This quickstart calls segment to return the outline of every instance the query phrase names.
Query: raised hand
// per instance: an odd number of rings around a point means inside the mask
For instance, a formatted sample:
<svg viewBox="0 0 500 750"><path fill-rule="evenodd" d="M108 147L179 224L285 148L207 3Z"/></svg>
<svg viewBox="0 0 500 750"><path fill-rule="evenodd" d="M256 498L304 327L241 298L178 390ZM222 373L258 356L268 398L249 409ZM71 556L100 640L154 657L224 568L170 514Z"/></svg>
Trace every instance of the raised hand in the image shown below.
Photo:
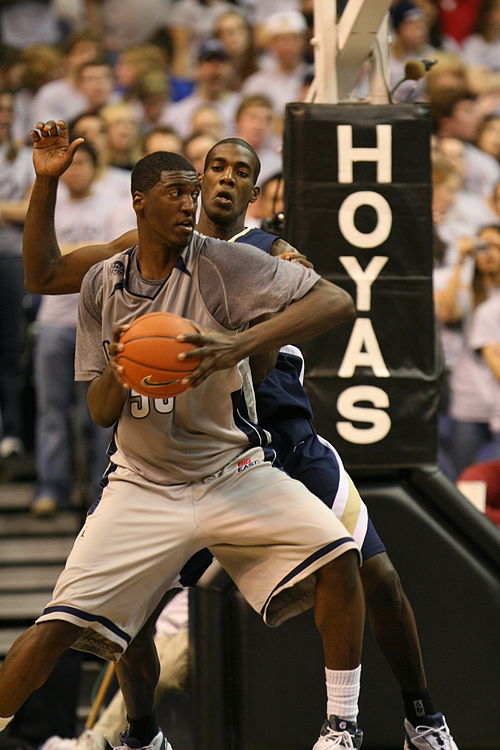
<svg viewBox="0 0 500 750"><path fill-rule="evenodd" d="M51 120L44 123L40 122L36 123L35 127L29 134L33 142L33 161L35 169L37 175L57 178L68 168L78 147L85 139L77 138L70 144L68 140L68 129L65 122Z"/></svg>

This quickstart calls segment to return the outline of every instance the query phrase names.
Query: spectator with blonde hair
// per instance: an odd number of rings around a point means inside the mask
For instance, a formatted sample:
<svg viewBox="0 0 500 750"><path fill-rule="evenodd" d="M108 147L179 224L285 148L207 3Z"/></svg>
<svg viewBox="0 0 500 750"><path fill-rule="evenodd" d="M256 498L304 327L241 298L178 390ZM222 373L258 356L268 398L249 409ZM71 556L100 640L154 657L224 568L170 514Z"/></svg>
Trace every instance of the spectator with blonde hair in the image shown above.
<svg viewBox="0 0 500 750"><path fill-rule="evenodd" d="M222 138L225 130L223 120L221 115L217 108L211 104L204 104L194 111L191 120L192 133L203 133L212 136L216 141Z"/></svg>
<svg viewBox="0 0 500 750"><path fill-rule="evenodd" d="M159 151L165 151L177 153L182 153L182 140L173 128L166 126L157 126L145 134L142 139L142 146L141 151L143 155Z"/></svg>
<svg viewBox="0 0 500 750"><path fill-rule="evenodd" d="M120 52L114 65L115 89L122 99L128 101L137 99L139 88L144 77L151 73L162 74L167 78L167 72L164 57L161 50L154 44L141 44L127 47Z"/></svg>
<svg viewBox="0 0 500 750"><path fill-rule="evenodd" d="M147 72L137 83L136 90L138 113L140 119L141 133L146 133L153 128L158 127L163 114L168 107L170 102L170 86L167 74L161 70Z"/></svg>
<svg viewBox="0 0 500 750"><path fill-rule="evenodd" d="M141 155L140 140L140 124L132 104L125 102L116 102L103 107L100 111L106 126L106 146L109 157L109 164L127 170L131 170Z"/></svg>

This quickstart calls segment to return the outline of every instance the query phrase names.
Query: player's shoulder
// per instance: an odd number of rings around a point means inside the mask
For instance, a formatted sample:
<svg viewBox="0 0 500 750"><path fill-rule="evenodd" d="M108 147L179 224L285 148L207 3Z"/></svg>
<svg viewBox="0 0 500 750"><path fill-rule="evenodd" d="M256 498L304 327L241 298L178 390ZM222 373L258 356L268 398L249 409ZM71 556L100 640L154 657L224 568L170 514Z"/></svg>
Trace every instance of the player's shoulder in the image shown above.
<svg viewBox="0 0 500 750"><path fill-rule="evenodd" d="M279 238L274 234L258 227L246 227L240 232L232 237L230 241L235 242L249 244L269 254L274 244Z"/></svg>
<svg viewBox="0 0 500 750"><path fill-rule="evenodd" d="M131 247L124 251L120 251L109 258L98 261L97 263L90 267L85 277L84 282L87 286L95 287L107 284L114 288L117 284L121 284L129 271L131 260L135 247Z"/></svg>
<svg viewBox="0 0 500 750"><path fill-rule="evenodd" d="M254 272L270 263L271 259L270 253L263 253L261 249L248 242L238 242L237 244L231 240L222 240L211 238L207 238L200 253L200 259L205 260L212 265L218 268L221 273L227 272L232 274L236 272L236 266L240 267L246 267L249 273Z"/></svg>

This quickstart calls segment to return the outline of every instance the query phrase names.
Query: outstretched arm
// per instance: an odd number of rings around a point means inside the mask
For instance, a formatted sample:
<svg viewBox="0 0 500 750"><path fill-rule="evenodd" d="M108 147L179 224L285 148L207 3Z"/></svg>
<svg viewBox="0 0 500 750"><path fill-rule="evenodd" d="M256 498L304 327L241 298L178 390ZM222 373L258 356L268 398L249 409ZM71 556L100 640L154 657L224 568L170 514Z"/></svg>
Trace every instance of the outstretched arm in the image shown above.
<svg viewBox="0 0 500 750"><path fill-rule="evenodd" d="M82 247L67 255L62 255L57 240L54 224L54 215L59 177L71 163L78 146L83 142L83 138L77 138L69 145L67 127L64 122L49 121L45 123L38 123L30 135L33 141L33 160L36 174L25 222L23 238L23 255L25 286L28 291L41 294L57 294L78 292L84 275L92 265L134 244L138 238L134 229L110 243Z"/></svg>
<svg viewBox="0 0 500 750"><path fill-rule="evenodd" d="M356 313L353 301L349 294L337 286L324 279L320 280L301 298L276 315L257 324L240 333L230 336L199 327L200 333L177 336L178 340L191 342L199 347L192 351L178 356L179 359L202 358L200 366L184 379L193 387L197 386L213 372L230 367L245 358L275 350L291 341L298 342L311 338L337 325L353 319Z"/></svg>

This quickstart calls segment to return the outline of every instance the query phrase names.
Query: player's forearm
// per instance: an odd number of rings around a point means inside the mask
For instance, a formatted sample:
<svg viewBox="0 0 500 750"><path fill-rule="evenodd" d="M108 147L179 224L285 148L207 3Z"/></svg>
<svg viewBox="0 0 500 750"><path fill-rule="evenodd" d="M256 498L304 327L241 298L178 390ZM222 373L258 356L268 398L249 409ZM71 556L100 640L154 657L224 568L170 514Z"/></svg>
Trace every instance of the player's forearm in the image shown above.
<svg viewBox="0 0 500 750"><path fill-rule="evenodd" d="M90 384L87 396L87 401L90 413L92 418L95 423L103 427L108 427L113 425L119 417L122 411L127 395L127 389L122 386L118 380L111 366L109 364L102 375L94 379Z"/></svg>
<svg viewBox="0 0 500 750"><path fill-rule="evenodd" d="M23 257L25 286L28 291L36 293L44 293L61 257L54 226L54 216L58 179L37 176L32 191L26 216L23 237Z"/></svg>
<svg viewBox="0 0 500 750"><path fill-rule="evenodd" d="M355 317L355 309L353 301L349 294L335 285L322 278L305 296L274 317L248 329L238 336L240 344L246 356L263 353L273 349L278 349L282 346L289 343L295 343L312 338L339 324L347 322Z"/></svg>

